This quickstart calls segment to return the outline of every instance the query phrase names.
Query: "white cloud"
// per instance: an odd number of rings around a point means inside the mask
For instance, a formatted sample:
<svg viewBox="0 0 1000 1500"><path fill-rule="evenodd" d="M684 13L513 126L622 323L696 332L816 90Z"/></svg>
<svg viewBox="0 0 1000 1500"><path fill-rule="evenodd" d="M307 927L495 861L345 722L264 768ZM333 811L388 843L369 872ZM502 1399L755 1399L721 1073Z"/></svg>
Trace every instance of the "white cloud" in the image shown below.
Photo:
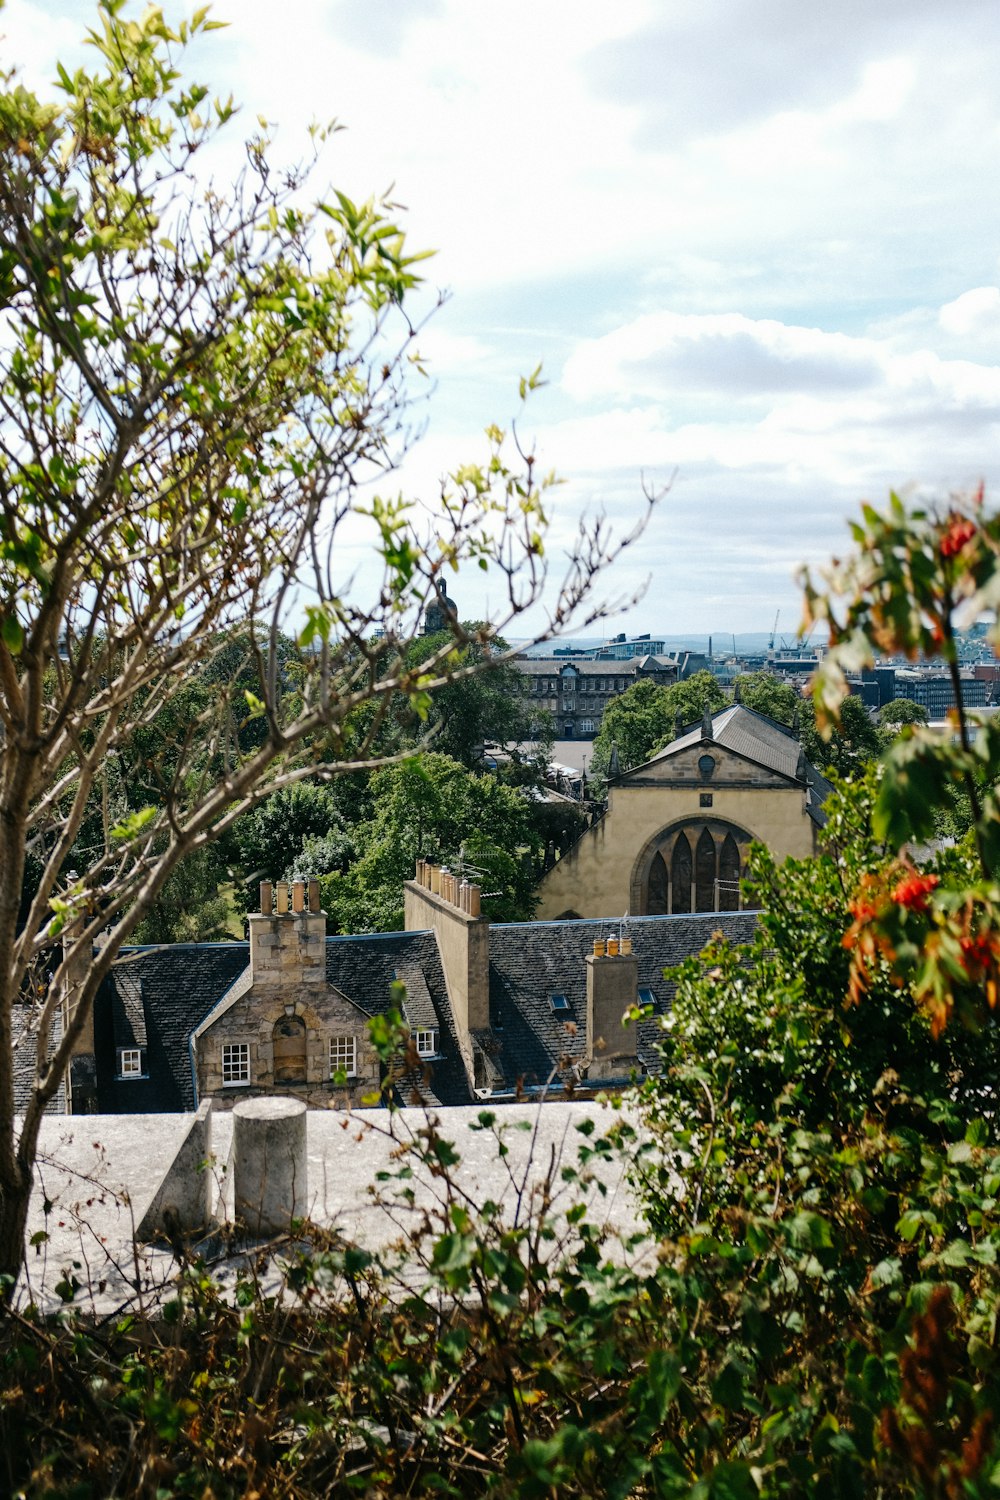
<svg viewBox="0 0 1000 1500"><path fill-rule="evenodd" d="M941 327L948 333L959 336L987 337L996 338L1000 331L1000 288L992 285L971 289L940 308L938 316Z"/></svg>

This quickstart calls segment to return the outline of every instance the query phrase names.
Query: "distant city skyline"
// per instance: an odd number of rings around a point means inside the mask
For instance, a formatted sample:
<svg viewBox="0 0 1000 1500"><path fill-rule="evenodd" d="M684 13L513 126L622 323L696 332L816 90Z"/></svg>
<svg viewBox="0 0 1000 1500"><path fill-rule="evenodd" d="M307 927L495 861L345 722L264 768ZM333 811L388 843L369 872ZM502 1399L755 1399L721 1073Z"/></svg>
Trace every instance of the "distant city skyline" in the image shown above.
<svg viewBox="0 0 1000 1500"><path fill-rule="evenodd" d="M846 523L864 497L879 503L892 485L920 484L933 494L996 479L1000 413L1000 202L995 187L1000 120L1000 10L993 1L845 0L825 10L774 0L743 6L675 1L512 0L500 10L443 0L287 0L278 12L261 0L219 0L212 13L230 25L199 42L184 68L245 105L232 146L213 161L221 184L244 162L236 136L254 132L258 114L278 122L278 158L301 157L308 121L336 116L347 128L329 141L320 173L357 198L388 189L404 205L413 247L437 247L413 314L430 310L439 286L453 294L418 339L435 382L426 435L387 490L401 486L433 507L440 474L483 453L482 428L517 414L516 381L542 361L545 385L518 424L523 442L566 480L551 502L556 559L581 509L602 506L620 528L642 508L642 484L673 485L639 546L625 556L603 593L627 597L650 572L655 580L643 603L607 631L713 630L767 630L779 606L786 636L799 622L795 564L820 562L850 545ZM50 94L55 57L80 62L79 36L96 14L79 0L9 0L0 17L6 62L22 61L27 83ZM464 614L479 614L500 589L467 576L453 584ZM343 571L364 581L370 544L360 530L342 550ZM540 610L523 621L524 632L542 627ZM166 4L171 19L194 8Z"/></svg>

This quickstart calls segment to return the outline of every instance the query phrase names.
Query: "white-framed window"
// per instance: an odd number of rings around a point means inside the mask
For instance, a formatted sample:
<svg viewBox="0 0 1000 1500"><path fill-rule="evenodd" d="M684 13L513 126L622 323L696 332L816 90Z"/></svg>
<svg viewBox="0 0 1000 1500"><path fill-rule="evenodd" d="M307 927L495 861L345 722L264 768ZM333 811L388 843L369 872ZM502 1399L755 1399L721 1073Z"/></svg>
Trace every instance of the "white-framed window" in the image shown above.
<svg viewBox="0 0 1000 1500"><path fill-rule="evenodd" d="M247 1086L250 1082L250 1044L246 1042L222 1044L222 1080L225 1087Z"/></svg>
<svg viewBox="0 0 1000 1500"><path fill-rule="evenodd" d="M123 1079L138 1079L145 1075L144 1057L142 1048L121 1048L118 1053L119 1066L118 1071L118 1076Z"/></svg>
<svg viewBox="0 0 1000 1500"><path fill-rule="evenodd" d="M412 1032L417 1054L422 1057L427 1057L436 1055L438 1051L438 1033L437 1029L424 1028Z"/></svg>
<svg viewBox="0 0 1000 1500"><path fill-rule="evenodd" d="M332 1078L342 1071L349 1078L357 1075L357 1052L355 1035L331 1035L329 1044L330 1062L330 1074Z"/></svg>

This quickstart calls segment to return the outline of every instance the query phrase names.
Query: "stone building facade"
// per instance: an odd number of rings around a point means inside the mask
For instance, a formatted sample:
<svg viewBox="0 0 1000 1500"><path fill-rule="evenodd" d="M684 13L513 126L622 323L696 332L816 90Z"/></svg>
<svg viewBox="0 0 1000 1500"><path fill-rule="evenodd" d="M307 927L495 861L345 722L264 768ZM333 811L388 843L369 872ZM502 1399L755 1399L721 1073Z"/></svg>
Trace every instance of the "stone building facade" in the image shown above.
<svg viewBox="0 0 1000 1500"><path fill-rule="evenodd" d="M380 1062L370 1042L366 1013L328 981L326 971L326 918L319 908L318 882L278 883L276 897L269 883L262 884L262 911L249 917L249 964L192 1034L192 1052L199 1099L209 1096L225 1107L241 1098L278 1091L318 1104L335 1100L358 1102L380 1089Z"/></svg>
<svg viewBox="0 0 1000 1500"><path fill-rule="evenodd" d="M740 886L750 842L764 842L777 857L812 855L823 823L822 803L831 788L807 761L793 732L737 703L687 731L646 764L621 775L609 788L608 810L544 876L539 889L539 918L551 920L574 917L682 915L739 910L741 905Z"/></svg>
<svg viewBox="0 0 1000 1500"><path fill-rule="evenodd" d="M672 658L647 655L625 660L594 659L518 656L513 663L527 679L530 702L553 715L557 739L591 739L598 733L606 705L640 680L651 680L658 686L669 686L678 680L678 663Z"/></svg>

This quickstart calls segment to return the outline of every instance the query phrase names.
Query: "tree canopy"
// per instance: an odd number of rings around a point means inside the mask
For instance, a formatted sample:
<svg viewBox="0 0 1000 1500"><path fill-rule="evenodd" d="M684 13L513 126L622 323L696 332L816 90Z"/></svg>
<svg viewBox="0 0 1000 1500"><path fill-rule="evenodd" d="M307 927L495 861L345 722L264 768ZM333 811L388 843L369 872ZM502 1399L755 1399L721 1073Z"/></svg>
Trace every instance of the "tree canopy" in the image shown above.
<svg viewBox="0 0 1000 1500"><path fill-rule="evenodd" d="M95 993L129 937L185 858L216 840L263 797L298 781L363 769L379 759L378 732L400 696L425 720L435 690L482 667L453 655L470 644L456 623L448 644L412 666L407 653L442 576L468 562L485 572L500 613L490 635L543 594L546 479L491 425L482 462L464 464L443 482L432 515L384 486L409 434L407 375L415 364L417 329L409 313L423 253L409 251L391 205L313 190L308 174L325 132L315 131L306 164L281 168L263 132L246 144L246 167L229 189L198 180L204 148L232 122L236 107L185 76L180 61L188 42L214 25L205 9L173 28L155 6L133 21L120 0L104 0L90 36L92 65L58 75L59 101L41 100L8 74L0 101L0 305L5 316L0 391L0 1274L16 1268L39 1122L79 1041ZM562 593L547 606L554 628L584 599L607 548L597 521L581 532ZM37 1069L20 1128L15 1125L12 1074L13 1008L31 997ZM370 578L354 587L341 545L346 527L371 542ZM85 846L79 835L97 805L102 811ZM294 641L295 676L286 673L286 639ZM48 1054L58 1012L68 1021ZM21 909L29 858L31 902Z"/></svg>
<svg viewBox="0 0 1000 1500"><path fill-rule="evenodd" d="M648 679L637 682L609 703L603 714L600 729L594 741L591 774L597 778L605 776L609 768L612 745L617 746L619 765L623 771L643 763L674 739L677 725L690 726L699 721L706 710L712 713L725 706L725 696L716 678L707 671L700 671L689 678L667 686L658 686Z"/></svg>

